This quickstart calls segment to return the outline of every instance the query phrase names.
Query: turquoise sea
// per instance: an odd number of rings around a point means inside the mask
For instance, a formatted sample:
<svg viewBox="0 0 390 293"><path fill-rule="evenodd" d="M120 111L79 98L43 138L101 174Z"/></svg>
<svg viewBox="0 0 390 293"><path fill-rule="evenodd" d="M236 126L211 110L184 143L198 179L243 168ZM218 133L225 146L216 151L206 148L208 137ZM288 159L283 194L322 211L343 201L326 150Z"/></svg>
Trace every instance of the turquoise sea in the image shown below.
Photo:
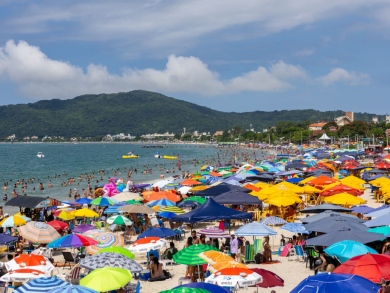
<svg viewBox="0 0 390 293"><path fill-rule="evenodd" d="M162 155L173 156L179 155L183 170L193 172L200 168L207 159L217 158L217 153L220 152L221 164L225 163L227 159L223 157L223 151L214 147L209 147L194 145L168 145L164 148L142 148L142 144L118 143L83 143L73 144L67 143L63 144L59 143L12 143L7 144L0 144L0 181L1 185L0 196L0 202L5 194L11 199L14 185L18 180L35 178L34 183L29 183L27 189L21 193L21 185L15 188L16 193L35 196L50 197L62 200L68 200L69 189L76 188L81 195L83 188L87 188L88 182L84 180L78 182L78 177L82 174L94 172L95 177L91 184L93 188L96 184L96 180L100 179L99 170L107 170L100 183L106 184L109 177L123 178L128 181L126 168L140 169L137 175L133 172L131 179L134 183L149 183L160 179L159 166L163 169L165 177L182 174L177 169L177 160L156 159L154 156L158 150ZM126 155L130 150L141 157L137 159L122 159L122 155ZM75 178L76 182L66 186L61 186L61 182L65 181L69 178ZM154 172L147 175L141 174L145 166ZM18 212L18 208L4 207L5 212ZM167 174L165 170L175 168L176 172ZM9 183L7 192L2 189L5 182ZM42 152L45 157L41 158L36 157L38 152ZM40 191L38 186L41 181L45 189ZM201 163L196 166L191 161L195 159ZM47 188L51 180L53 188ZM114 170L118 171L114 177ZM54 178L57 173L57 179ZM35 191L31 190L35 187Z"/></svg>

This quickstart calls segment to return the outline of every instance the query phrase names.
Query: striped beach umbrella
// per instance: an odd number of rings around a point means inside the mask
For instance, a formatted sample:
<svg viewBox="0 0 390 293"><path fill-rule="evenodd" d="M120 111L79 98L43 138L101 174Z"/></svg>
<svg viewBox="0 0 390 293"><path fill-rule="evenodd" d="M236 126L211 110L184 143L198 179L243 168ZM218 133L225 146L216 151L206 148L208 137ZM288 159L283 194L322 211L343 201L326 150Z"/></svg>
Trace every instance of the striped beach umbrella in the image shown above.
<svg viewBox="0 0 390 293"><path fill-rule="evenodd" d="M175 206L167 206L159 210L161 212L171 212L177 214L175 215L185 214L185 212L179 208Z"/></svg>
<svg viewBox="0 0 390 293"><path fill-rule="evenodd" d="M306 230L306 229L302 223L298 223L292 222L293 223L288 223L284 225L281 227L279 228L295 233L300 233L309 234L310 232Z"/></svg>
<svg viewBox="0 0 390 293"><path fill-rule="evenodd" d="M99 251L104 248L107 248L112 246L116 246L123 247L124 245L124 241L123 236L118 234L107 232L103 232L99 230L91 230L86 232L83 234L94 239L100 242L100 244L87 247L87 249L88 253L93 254L97 253Z"/></svg>
<svg viewBox="0 0 390 293"><path fill-rule="evenodd" d="M100 197L95 199L90 202L91 205L102 206L108 206L112 205L116 203L118 203L118 202L111 199L106 198L102 197Z"/></svg>
<svg viewBox="0 0 390 293"><path fill-rule="evenodd" d="M54 277L41 277L43 278L38 278L31 281L13 290L14 293L45 293L60 286L62 286L68 284L68 283L58 278Z"/></svg>
<svg viewBox="0 0 390 293"><path fill-rule="evenodd" d="M3 227L14 227L19 226L27 224L26 223L31 221L31 219L27 217L19 215L13 215L15 216L8 217L4 219L0 222L0 226Z"/></svg>
<svg viewBox="0 0 390 293"><path fill-rule="evenodd" d="M103 252L105 253L97 254L81 259L80 263L80 267L85 268L89 270L94 270L100 268L108 267L119 268L125 269L131 271L131 273L138 273L143 270L142 266L132 259L123 256L123 255L111 252Z"/></svg>
<svg viewBox="0 0 390 293"><path fill-rule="evenodd" d="M168 290L161 291L158 293L211 293L213 292L205 289L199 288L191 288L183 287L179 287L177 288L170 289Z"/></svg>
<svg viewBox="0 0 390 293"><path fill-rule="evenodd" d="M47 245L48 248L52 248L71 247L85 247L93 245L98 245L99 243L98 241L87 236L79 234L70 234L62 237L52 242Z"/></svg>
<svg viewBox="0 0 390 293"><path fill-rule="evenodd" d="M18 227L17 229L22 237L34 243L50 243L57 239L61 237L61 235L51 226L45 223L41 222L38 222L32 221L23 226Z"/></svg>
<svg viewBox="0 0 390 293"><path fill-rule="evenodd" d="M162 206L176 206L176 204L174 202L167 199L158 199L160 200L156 200L149 204L148 206L152 207L161 205Z"/></svg>
<svg viewBox="0 0 390 293"><path fill-rule="evenodd" d="M49 293L100 293L97 291L83 286L66 283L66 284L57 288L55 288L47 292L47 293L51 292Z"/></svg>
<svg viewBox="0 0 390 293"><path fill-rule="evenodd" d="M281 218L273 216L269 217L268 217L261 220L260 223L262 223L268 225L279 225L288 224L286 223L288 222Z"/></svg>
<svg viewBox="0 0 390 293"><path fill-rule="evenodd" d="M208 227L210 228L203 229L198 232L197 231L198 236L202 234L209 238L228 238L231 236L223 230L216 228L212 227Z"/></svg>
<svg viewBox="0 0 390 293"><path fill-rule="evenodd" d="M195 265L206 264L207 262L198 255L201 253L207 251L213 250L218 251L218 249L210 245L195 244L185 248L176 253L173 257L173 259L176 263L190 265Z"/></svg>
<svg viewBox="0 0 390 293"><path fill-rule="evenodd" d="M133 224L133 222L129 219L128 218L121 215L116 215L107 219L107 223L109 224L124 225L128 226Z"/></svg>

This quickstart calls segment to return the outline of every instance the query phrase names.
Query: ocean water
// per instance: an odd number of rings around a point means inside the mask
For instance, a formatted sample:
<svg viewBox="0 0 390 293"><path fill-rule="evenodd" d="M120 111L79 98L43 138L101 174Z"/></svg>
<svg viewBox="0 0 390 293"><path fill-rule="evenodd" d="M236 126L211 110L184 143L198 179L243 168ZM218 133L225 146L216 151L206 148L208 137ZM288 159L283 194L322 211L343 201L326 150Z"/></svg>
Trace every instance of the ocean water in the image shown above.
<svg viewBox="0 0 390 293"><path fill-rule="evenodd" d="M83 176L82 182L78 180L79 175L86 173L90 175L94 172L95 177L90 186L95 187L97 179L103 178L99 183L106 184L109 177L123 178L125 182L128 181L126 168L138 168L141 172L131 175L131 180L135 183L149 183L158 180L162 172L157 171L161 166L165 177L182 174L177 169L177 160L158 159L153 156L159 151L162 155L173 156L180 155L182 170L192 173L198 169L208 160L213 158L217 159L217 153L220 152L220 160L223 165L228 160L224 155L225 151L217 148L193 145L169 145L164 148L142 148L142 144L116 143L82 143L76 144L46 143L12 144L0 144L0 202L7 193L8 199L12 198L12 191L17 180L35 178L34 183L28 183L27 189L21 194L21 185L15 188L16 193L24 195L48 197L64 200L68 199L69 189L77 188L78 192L82 195L82 188L87 189L88 183ZM122 155L126 155L130 150L141 157L137 159L122 159ZM75 178L76 182L66 186L61 186L61 182L65 181L69 178ZM152 174L143 175L144 166L153 170ZM16 212L19 208L5 207L4 212ZM167 174L165 170L175 168L176 172ZM37 152L43 152L44 158L37 158ZM105 176L98 175L99 170L106 170ZM2 190L5 182L9 183L7 191ZM191 160L201 161L195 167ZM44 186L44 190L39 190L40 181ZM54 188L47 188L50 180ZM118 171L114 177L114 170ZM57 173L57 179L54 178Z"/></svg>

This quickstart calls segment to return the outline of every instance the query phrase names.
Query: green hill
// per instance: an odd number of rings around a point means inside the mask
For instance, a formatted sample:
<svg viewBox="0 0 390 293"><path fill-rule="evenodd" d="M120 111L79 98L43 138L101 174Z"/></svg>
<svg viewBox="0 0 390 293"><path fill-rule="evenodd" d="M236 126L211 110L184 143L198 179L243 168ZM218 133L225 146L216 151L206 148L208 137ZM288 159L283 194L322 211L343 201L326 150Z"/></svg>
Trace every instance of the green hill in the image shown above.
<svg viewBox="0 0 390 293"><path fill-rule="evenodd" d="M122 133L136 135L149 133L174 132L181 132L184 126L188 132L197 130L213 132L230 128L239 125L247 129L251 123L257 132L282 121L302 122L309 120L313 122L320 120L331 120L336 117L344 115L344 111L329 111L323 112L309 109L305 110L288 110L268 112L259 111L240 113L219 111L152 92L138 90L124 93L93 95L84 95L68 100L61 100L57 99L40 101L35 103L0 106L0 139L15 134L18 138L36 135L40 137L45 135L70 137L79 136L83 137ZM375 114L361 113L355 113L355 120L370 121ZM384 120L383 114L379 119Z"/></svg>

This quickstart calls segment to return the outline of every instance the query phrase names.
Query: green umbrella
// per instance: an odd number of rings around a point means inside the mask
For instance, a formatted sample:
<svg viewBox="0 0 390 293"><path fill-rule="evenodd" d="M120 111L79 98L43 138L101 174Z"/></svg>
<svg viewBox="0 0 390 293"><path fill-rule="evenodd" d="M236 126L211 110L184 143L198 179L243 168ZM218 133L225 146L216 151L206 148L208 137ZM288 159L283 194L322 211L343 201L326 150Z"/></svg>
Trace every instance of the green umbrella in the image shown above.
<svg viewBox="0 0 390 293"><path fill-rule="evenodd" d="M204 204L206 201L206 199L202 197L198 196L194 196L187 198L182 201L190 201L188 200L192 201L200 203L200 204Z"/></svg>
<svg viewBox="0 0 390 293"><path fill-rule="evenodd" d="M129 219L123 216L119 215L115 215L107 219L107 223L110 224L114 224L121 225L125 224L126 225L132 225L132 221Z"/></svg>
<svg viewBox="0 0 390 293"><path fill-rule="evenodd" d="M130 204L141 204L142 206L142 203L138 201L132 200L127 200L129 201L125 201L125 203Z"/></svg>
<svg viewBox="0 0 390 293"><path fill-rule="evenodd" d="M168 290L161 291L158 293L212 293L211 291L199 288L198 288L180 287L178 288L176 288Z"/></svg>
<svg viewBox="0 0 390 293"><path fill-rule="evenodd" d="M131 259L134 259L135 257L135 255L127 249L122 247L116 246L112 246L110 247L104 248L100 250L95 254L97 254L105 252L111 252L121 254Z"/></svg>
<svg viewBox="0 0 390 293"><path fill-rule="evenodd" d="M80 280L80 285L87 287L100 292L105 292L118 289L126 285L132 278L130 271L124 269L118 268L105 267L103 268L97 269L93 271L87 276Z"/></svg>
<svg viewBox="0 0 390 293"><path fill-rule="evenodd" d="M218 249L210 245L196 244L185 248L176 253L173 257L173 260L177 263L189 265L195 265L206 264L207 262L198 256L201 253L207 251L213 250L218 251Z"/></svg>

